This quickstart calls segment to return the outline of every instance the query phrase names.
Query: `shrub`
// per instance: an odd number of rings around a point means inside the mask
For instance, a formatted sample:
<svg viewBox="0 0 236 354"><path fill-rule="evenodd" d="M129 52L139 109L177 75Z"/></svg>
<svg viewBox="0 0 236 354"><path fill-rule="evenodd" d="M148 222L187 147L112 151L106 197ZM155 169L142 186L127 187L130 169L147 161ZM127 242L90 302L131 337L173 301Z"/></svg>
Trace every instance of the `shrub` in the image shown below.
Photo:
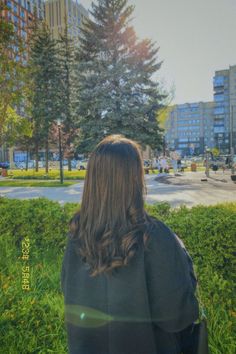
<svg viewBox="0 0 236 354"><path fill-rule="evenodd" d="M0 264L2 271L0 280L3 293L1 305L0 346L3 353L40 353L53 352L62 354L67 352L66 338L63 317L63 299L60 287L60 273L62 260L70 218L79 206L71 203L61 206L57 203L43 198L30 200L19 200L0 198L0 247L1 251ZM205 307L208 320L210 349L212 354L232 354L236 353L235 332L235 320L236 314L233 309L235 305L235 241L236 219L236 203L224 204L210 207L198 206L191 209L184 207L172 210L167 203L152 205L147 205L146 208L150 214L163 220L184 242L188 251L193 259L200 287L200 295ZM21 242L27 235L30 240L30 285L31 289L28 293L23 291L21 287L21 270L22 266L21 251Z"/></svg>
<svg viewBox="0 0 236 354"><path fill-rule="evenodd" d="M49 180L59 180L60 178L60 171L55 169L49 170L49 171L48 175L45 171L45 169L41 169L40 168L38 172L32 169L27 170L29 171L21 170L10 170L9 172L9 176L14 179L28 179ZM63 169L64 179L75 180L84 180L86 174L86 170L80 170L82 171L76 170L68 171Z"/></svg>

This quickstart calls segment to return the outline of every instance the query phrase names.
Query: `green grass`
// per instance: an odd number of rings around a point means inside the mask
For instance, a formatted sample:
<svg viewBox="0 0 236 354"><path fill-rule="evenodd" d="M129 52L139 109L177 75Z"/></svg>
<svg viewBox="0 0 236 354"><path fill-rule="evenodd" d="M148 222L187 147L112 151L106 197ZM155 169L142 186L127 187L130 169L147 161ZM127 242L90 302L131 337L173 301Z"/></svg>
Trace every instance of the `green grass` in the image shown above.
<svg viewBox="0 0 236 354"><path fill-rule="evenodd" d="M60 288L60 273L69 219L79 207L76 203L69 203L62 206L55 202L42 198L35 200L23 200L0 198L0 247L1 251L0 264L0 283L1 291L0 314L0 354L37 353L45 353L67 354L68 352L63 313L64 309L62 292ZM226 203L208 207L204 206L198 206L190 209L185 207L173 209L166 203L145 206L148 212L165 222L183 241L193 260L200 286L201 298L206 310L208 320L209 340L211 354L236 354L235 332L236 328L235 268L236 264L235 257L236 203ZM30 291L22 290L22 267L27 263L29 264L30 284ZM22 240L28 236L30 240L29 261L22 260Z"/></svg>
<svg viewBox="0 0 236 354"><path fill-rule="evenodd" d="M68 187L78 182L70 182L66 181L62 184L58 181L48 181L22 180L2 180L4 181L0 181L0 187Z"/></svg>

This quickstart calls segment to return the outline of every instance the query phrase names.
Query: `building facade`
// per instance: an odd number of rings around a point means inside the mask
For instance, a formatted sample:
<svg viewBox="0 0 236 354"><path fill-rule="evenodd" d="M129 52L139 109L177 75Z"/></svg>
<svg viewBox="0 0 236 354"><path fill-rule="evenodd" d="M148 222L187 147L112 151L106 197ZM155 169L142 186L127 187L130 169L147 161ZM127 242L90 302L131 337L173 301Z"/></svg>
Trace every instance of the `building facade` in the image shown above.
<svg viewBox="0 0 236 354"><path fill-rule="evenodd" d="M13 24L15 33L22 38L27 47L33 21L36 15L39 19L44 19L44 4L43 0L5 0L6 9L2 11L1 15L7 22L11 22ZM12 148L8 149L4 146L0 146L0 161L4 161L11 160L12 154ZM14 54L14 58L16 61L20 61L24 64L28 59L27 52L22 56L19 55L19 48L17 44L12 48ZM24 114L24 107L17 107L17 112L20 114Z"/></svg>
<svg viewBox="0 0 236 354"><path fill-rule="evenodd" d="M171 107L166 120L166 133L165 137L167 149L179 151L183 157L184 156L204 154L206 146L210 148L214 148L214 135L213 131L214 113L214 102L198 102L196 103L190 103L175 105Z"/></svg>
<svg viewBox="0 0 236 354"><path fill-rule="evenodd" d="M9 22L13 22L15 32L27 43L30 32L35 14L38 18L43 19L44 17L44 2L41 0L6 0L5 3L7 5L7 9L3 11L3 17Z"/></svg>
<svg viewBox="0 0 236 354"><path fill-rule="evenodd" d="M213 79L214 99L215 106L214 111L214 126L213 124L215 146L217 146L224 153L231 153L232 147L236 152L236 65L234 65L225 70L216 71Z"/></svg>
<svg viewBox="0 0 236 354"><path fill-rule="evenodd" d="M51 31L53 38L59 39L60 34L64 33L66 26L68 27L68 31L69 37L75 40L75 44L77 42L80 35L80 28L82 24L84 19L88 17L88 11L80 4L76 1L72 0L49 0L45 2L45 19L47 24Z"/></svg>

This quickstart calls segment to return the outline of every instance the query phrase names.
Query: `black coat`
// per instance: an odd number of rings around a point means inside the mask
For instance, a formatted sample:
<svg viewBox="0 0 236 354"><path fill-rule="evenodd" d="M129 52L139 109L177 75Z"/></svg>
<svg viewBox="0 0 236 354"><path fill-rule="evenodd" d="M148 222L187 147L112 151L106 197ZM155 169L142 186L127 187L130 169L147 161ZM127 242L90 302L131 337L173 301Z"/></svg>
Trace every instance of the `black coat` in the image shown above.
<svg viewBox="0 0 236 354"><path fill-rule="evenodd" d="M70 354L177 354L181 353L180 346L186 333L198 316L199 312L198 303L195 296L196 280L192 265L192 260L177 237L166 225L156 220L150 232L147 249L140 248L128 266L117 269L114 274L109 276L104 274L94 277L89 276L88 267L81 260L75 252L73 240L68 239L63 261L61 276L61 285L64 296L65 312L65 323Z"/></svg>

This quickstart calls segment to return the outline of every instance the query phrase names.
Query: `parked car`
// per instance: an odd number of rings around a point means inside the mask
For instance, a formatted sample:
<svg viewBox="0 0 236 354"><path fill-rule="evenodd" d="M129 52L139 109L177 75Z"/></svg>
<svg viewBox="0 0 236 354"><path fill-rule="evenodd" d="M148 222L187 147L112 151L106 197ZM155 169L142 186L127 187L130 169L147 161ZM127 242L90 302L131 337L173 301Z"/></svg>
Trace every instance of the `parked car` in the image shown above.
<svg viewBox="0 0 236 354"><path fill-rule="evenodd" d="M145 159L144 161L143 159L143 164L144 168L147 168L151 166L151 160Z"/></svg>
<svg viewBox="0 0 236 354"><path fill-rule="evenodd" d="M77 168L79 170L86 170L87 168L88 159L86 159L84 160L78 161Z"/></svg>
<svg viewBox="0 0 236 354"><path fill-rule="evenodd" d="M0 168L4 169L8 169L10 166L9 162L0 162Z"/></svg>

